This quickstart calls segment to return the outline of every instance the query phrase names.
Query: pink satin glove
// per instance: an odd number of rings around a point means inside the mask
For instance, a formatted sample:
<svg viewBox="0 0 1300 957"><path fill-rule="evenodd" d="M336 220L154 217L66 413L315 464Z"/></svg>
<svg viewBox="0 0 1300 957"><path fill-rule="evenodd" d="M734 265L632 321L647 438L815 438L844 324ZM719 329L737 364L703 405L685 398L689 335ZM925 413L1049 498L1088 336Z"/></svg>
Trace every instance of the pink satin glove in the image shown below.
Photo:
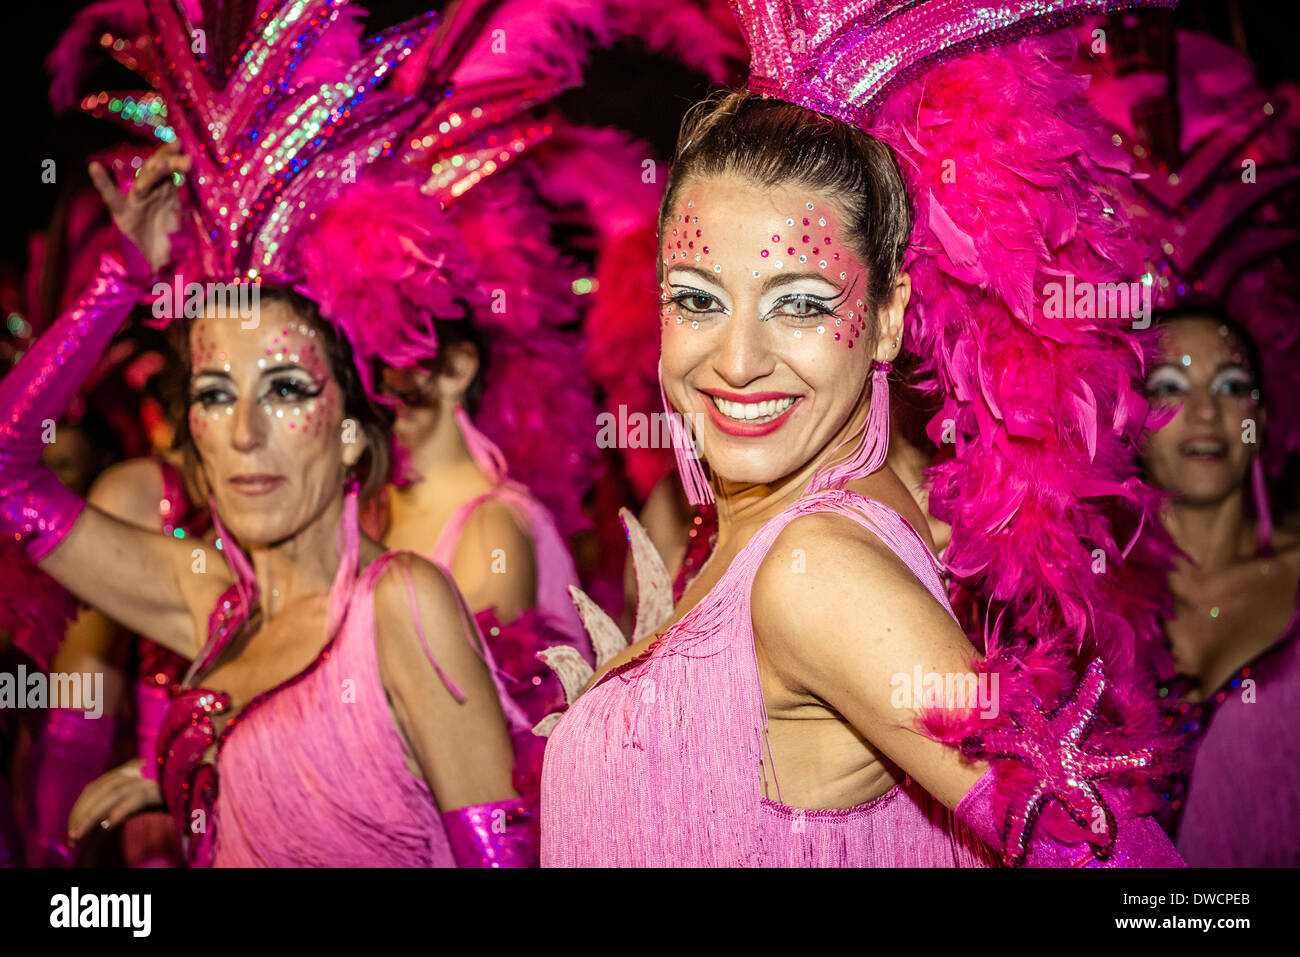
<svg viewBox="0 0 1300 957"><path fill-rule="evenodd" d="M1156 822L1135 809L1131 793L1119 783L1101 779L1153 767L1161 759L1157 748L1151 746L1120 750L1089 741L1105 682L1104 670L1099 659L1090 665L1081 680L1048 711L1032 696L1029 706L1003 714L994 727L964 737L960 747L967 758L989 760L992 765L960 802L954 813L997 851L1009 866L1058 867L1184 867L1185 863Z"/></svg>
<svg viewBox="0 0 1300 957"><path fill-rule="evenodd" d="M508 800L466 807L443 813L442 819L458 867L537 867L540 859L539 820L535 798L516 798Z"/></svg>
<svg viewBox="0 0 1300 957"><path fill-rule="evenodd" d="M64 413L139 298L153 271L135 247L125 241L123 259L105 255L86 293L38 341L13 370L0 381L0 533L23 545L33 563L47 556L67 536L86 504L40 464L47 434Z"/></svg>

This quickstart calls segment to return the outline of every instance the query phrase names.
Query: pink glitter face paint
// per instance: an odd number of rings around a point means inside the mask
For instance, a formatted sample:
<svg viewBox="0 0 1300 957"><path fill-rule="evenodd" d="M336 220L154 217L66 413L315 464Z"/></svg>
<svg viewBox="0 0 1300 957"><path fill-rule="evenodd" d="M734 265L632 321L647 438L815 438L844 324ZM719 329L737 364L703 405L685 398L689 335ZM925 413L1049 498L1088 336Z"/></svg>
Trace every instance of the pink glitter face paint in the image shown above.
<svg viewBox="0 0 1300 957"><path fill-rule="evenodd" d="M801 200L798 210L776 215L752 259L733 248L728 236L719 233L709 218L703 191L687 190L664 226L661 247L661 328L681 327L696 330L708 327L726 313L716 293L724 286L739 294L747 277L751 286L772 286L774 270L800 278L787 295L767 298L758 318L771 322L794 338L819 337L851 347L866 329L861 292L865 287L865 267L856 262L840 264L840 252L831 253L827 247L838 245L836 212L814 199ZM824 284L806 281L815 277L825 279Z"/></svg>
<svg viewBox="0 0 1300 957"><path fill-rule="evenodd" d="M320 513L321 496L338 494L348 461L356 461L360 446L349 456L347 442L364 442L364 437L342 430L343 398L315 330L280 303L262 304L262 322L254 329L244 329L238 320L202 316L191 329L192 364L188 418L195 446L224 521L235 535L236 524L256 540L291 533L295 515L304 520Z"/></svg>
<svg viewBox="0 0 1300 957"><path fill-rule="evenodd" d="M825 236L842 245L834 204L795 185L763 186L738 177L719 176L686 183L662 226L660 252L662 311L661 376L669 408L686 416L715 477L734 482L768 482L793 473L824 450L859 412L874 348L860 348L865 325L866 266L853 260L847 245L839 265L825 255Z"/></svg>

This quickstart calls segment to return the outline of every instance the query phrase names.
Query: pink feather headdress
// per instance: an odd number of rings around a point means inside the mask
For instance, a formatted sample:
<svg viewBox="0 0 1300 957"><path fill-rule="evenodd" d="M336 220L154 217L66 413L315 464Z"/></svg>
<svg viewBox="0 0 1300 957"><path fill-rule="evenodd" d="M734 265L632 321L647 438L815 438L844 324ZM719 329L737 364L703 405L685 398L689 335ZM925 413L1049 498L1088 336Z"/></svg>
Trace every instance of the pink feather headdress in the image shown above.
<svg viewBox="0 0 1300 957"><path fill-rule="evenodd" d="M1158 497L1138 476L1137 451L1151 411L1139 385L1150 337L1128 317L1059 316L1045 308L1047 284L1072 278L1096 284L1139 281L1144 259L1118 197L1130 189L1126 157L1112 146L1084 96L1087 80L1060 65L1073 59L1073 39L1066 33L1030 36L1101 10L1171 3L979 3L962 0L893 4L731 0L754 57L749 87L859 126L893 147L917 215L905 266L914 281L906 347L919 356L922 387L939 393L944 403L927 430L939 453L929 473L933 514L953 525L946 561L954 576L955 604L972 611L970 624L990 655L1076 660L1082 655L1103 657L1128 725L1149 721L1144 679L1162 654L1160 625L1169 545L1155 517Z"/></svg>
<svg viewBox="0 0 1300 957"><path fill-rule="evenodd" d="M180 137L197 161L189 179L198 200L183 270L202 278L249 278L290 284L315 300L353 346L368 388L375 392L370 359L405 368L437 353L432 318L458 318L470 310L488 335L490 356L485 393L475 424L569 532L584 526L582 500L597 474L592 389L582 370L581 306L572 282L583 273L553 242L556 210L542 172L547 144L565 122L549 101L579 81L590 48L645 29L659 5L618 0L460 0L439 20L430 14L362 41L358 8L343 0L263 1L259 4L154 0L107 0L83 10L50 59L55 105L68 105L83 73L84 47L93 40L151 84L150 92L101 92L80 100L81 107L161 142ZM570 199L599 221L599 206ZM594 194L608 195L614 188L589 180ZM252 13L251 23L237 22L238 9ZM132 169L118 166L125 186Z"/></svg>

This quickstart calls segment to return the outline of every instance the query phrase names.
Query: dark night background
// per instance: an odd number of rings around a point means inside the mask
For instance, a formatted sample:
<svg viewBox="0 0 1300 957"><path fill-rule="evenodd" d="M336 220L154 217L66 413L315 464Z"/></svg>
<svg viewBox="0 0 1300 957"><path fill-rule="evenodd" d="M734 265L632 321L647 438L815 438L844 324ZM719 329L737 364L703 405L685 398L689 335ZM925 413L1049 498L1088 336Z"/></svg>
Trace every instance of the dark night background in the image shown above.
<svg viewBox="0 0 1300 957"><path fill-rule="evenodd" d="M122 130L110 122L72 114L54 115L50 106L44 59L77 10L86 4L80 0L49 0L15 3L6 2L2 26L11 48L0 66L11 105L10 130L0 163L3 169L5 225L0 253L0 269L24 271L28 235L48 224L59 192L89 181L84 171L85 157L94 150L122 141ZM589 69L587 87L567 94L562 103L571 115L590 122L621 127L650 142L660 156L669 155L684 108L709 92L706 80L628 45L596 54ZM1293 32L1286 27L1295 8L1290 0L1263 1L1185 0L1174 15L1178 25L1208 31L1252 56L1266 85L1298 76ZM368 33L427 10L431 4L417 0L374 0L361 6L369 8ZM142 85L137 77L105 59L107 65L91 78L102 88L133 89ZM55 159L59 175L57 184L42 184L40 174L42 160Z"/></svg>

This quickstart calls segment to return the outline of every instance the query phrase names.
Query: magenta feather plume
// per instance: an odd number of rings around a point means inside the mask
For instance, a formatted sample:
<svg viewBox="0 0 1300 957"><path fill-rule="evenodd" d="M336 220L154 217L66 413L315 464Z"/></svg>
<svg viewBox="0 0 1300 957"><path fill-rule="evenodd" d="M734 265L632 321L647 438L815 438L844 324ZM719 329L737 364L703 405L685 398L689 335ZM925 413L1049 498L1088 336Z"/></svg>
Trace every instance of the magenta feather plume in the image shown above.
<svg viewBox="0 0 1300 957"><path fill-rule="evenodd" d="M372 397L377 395L371 359L399 368L410 368L438 352L433 318L456 319L486 302L472 261L465 255L459 233L447 223L439 203L411 184L380 184L368 180L352 185L326 207L299 247L298 263L304 277L302 291L319 304L322 315L336 325L355 351L363 383Z"/></svg>
<svg viewBox="0 0 1300 957"><path fill-rule="evenodd" d="M658 204L666 171L647 145L617 131L569 126L563 128L538 152L539 186L550 205L569 212L581 235L590 235L595 250L594 288L584 300L583 345L585 366L598 391L599 410L615 417L662 412L658 386L659 332L655 270ZM616 452L635 495L643 501L657 482L676 467L671 448L620 448Z"/></svg>
<svg viewBox="0 0 1300 957"><path fill-rule="evenodd" d="M1099 120L1083 98L1086 80L1059 66L1073 39L1055 34L941 64L888 97L870 129L895 149L918 216L907 262L915 290L906 341L919 358L926 387L941 392L945 403L928 428L940 452L932 474L931 510L954 527L946 557L959 589L971 591L987 617L1006 610L1007 629L991 633L989 652L1013 652L1031 645L1056 656L1101 655L1116 685L1141 678L1161 656L1160 619L1167 599L1163 580L1171 546L1154 514L1160 497L1137 474L1137 453L1149 408L1140 390L1144 354L1152 340L1127 317L1097 318L1045 309L1050 282L1136 282L1143 273L1143 256L1116 196L1131 188L1101 134Z"/></svg>
<svg viewBox="0 0 1300 957"><path fill-rule="evenodd" d="M621 0L611 6L616 7L615 18L620 34L639 38L649 50L669 56L675 61L703 73L713 84L733 84L742 79L749 57L749 52L738 26L727 5L715 0Z"/></svg>
<svg viewBox="0 0 1300 957"><path fill-rule="evenodd" d="M512 476L523 484L554 513L561 529L568 535L587 526L581 503L596 476L596 452L593 441L596 416L590 380L583 372L579 298L571 286L580 271L557 247L551 234L553 217L537 190L539 174L533 159L526 159L511 172L491 178L466 194L449 213L466 254L473 260L484 305L476 310L477 319L488 334L490 354L484 396L474 423L503 450Z"/></svg>
<svg viewBox="0 0 1300 957"><path fill-rule="evenodd" d="M960 747L965 739L1009 727L1011 722L1039 707L1047 711L1059 704L1078 676L1071 660L1044 647L1035 647L1020 656L998 655L971 661L972 673L983 677L990 698L972 707L952 707L939 702L918 712L917 729L934 740ZM1162 790L1171 778L1182 771L1186 755L1181 738L1150 704L1150 690L1131 682L1114 682L1107 677L1107 689L1098 706L1082 747L1092 752L1116 754L1146 749L1151 763L1145 767L1114 771L1109 783L1123 785L1122 807L1113 808L1123 820L1162 809ZM998 782L994 793L995 816L1000 820L1014 804L1024 805L1040 788L1040 772L1030 762L1006 760L992 762ZM1058 807L1046 806L1040 823L1055 838L1072 843L1087 839Z"/></svg>

